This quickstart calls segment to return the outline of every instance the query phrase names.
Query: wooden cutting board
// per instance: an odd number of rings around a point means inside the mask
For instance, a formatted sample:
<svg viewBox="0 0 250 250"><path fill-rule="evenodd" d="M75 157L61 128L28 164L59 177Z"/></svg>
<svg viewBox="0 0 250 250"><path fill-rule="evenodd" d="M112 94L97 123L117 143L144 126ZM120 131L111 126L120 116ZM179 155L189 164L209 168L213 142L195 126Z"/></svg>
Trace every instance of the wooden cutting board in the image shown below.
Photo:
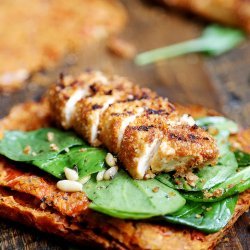
<svg viewBox="0 0 250 250"><path fill-rule="evenodd" d="M240 123L246 127L250 127L250 43L249 40L238 48L222 56L215 58L207 58L197 55L190 55L142 67L135 66L131 60L122 59L113 55L107 50L105 42L94 44L74 54L68 54L62 62L52 69L34 74L24 89L10 96L0 95L0 116L4 116L14 104L32 99L38 100L46 90L47 85L55 80L60 72L67 72L77 73L86 68L93 68L103 70L110 73L115 73L127 76L142 85L147 86L155 90L160 94L168 97L171 101L186 104L199 104L210 108L214 108ZM195 17L186 15L157 6L151 4L147 1L123 0L129 15L129 21L127 26L120 36L135 45L138 51L143 51L197 37L206 24ZM69 245L62 240L50 235L45 234L18 224L1 220L0 225L0 249L56 250L69 249ZM250 213L245 213L238 221L221 243L217 246L216 250L229 249L233 250L240 249L245 250L250 249Z"/></svg>

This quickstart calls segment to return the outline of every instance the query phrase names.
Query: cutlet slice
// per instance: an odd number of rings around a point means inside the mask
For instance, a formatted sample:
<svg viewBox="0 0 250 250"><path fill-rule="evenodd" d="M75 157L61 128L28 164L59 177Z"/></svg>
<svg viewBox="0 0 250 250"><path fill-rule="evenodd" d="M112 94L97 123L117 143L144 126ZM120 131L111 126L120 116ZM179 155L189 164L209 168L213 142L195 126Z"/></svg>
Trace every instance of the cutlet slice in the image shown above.
<svg viewBox="0 0 250 250"><path fill-rule="evenodd" d="M50 106L57 124L61 126L66 129L71 128L71 119L74 112L76 103L82 98L94 93L91 87L94 84L100 86L102 86L108 83L107 78L100 72L96 71L94 72L88 72L82 74L77 78L75 79L71 76L61 77L59 83L51 88L49 92L49 96Z"/></svg>
<svg viewBox="0 0 250 250"><path fill-rule="evenodd" d="M103 114L101 118L100 125L100 132L99 137L103 144L108 147L110 151L114 153L118 153L123 135L126 128L136 117L144 112L144 108L140 101L133 101L131 102L120 102L112 104Z"/></svg>
<svg viewBox="0 0 250 250"><path fill-rule="evenodd" d="M218 150L215 141L207 132L195 125L190 126L190 120L185 116L180 117L176 111L169 114L157 113L156 110L154 112L150 111L150 113L139 117L126 128L118 157L128 171L134 178L141 179L156 173L163 172L176 171L177 174L184 174L193 167L202 167L208 164L214 164L218 156Z"/></svg>
<svg viewBox="0 0 250 250"><path fill-rule="evenodd" d="M144 99L132 101L128 101L115 103L110 106L103 114L101 118L100 127L100 132L99 137L105 146L109 148L110 151L117 154L119 150L123 137L125 131L128 125L133 122L136 118L144 113L144 115L166 114L170 114L174 109L173 105L169 103L166 99L160 98L155 98L151 99Z"/></svg>
<svg viewBox="0 0 250 250"><path fill-rule="evenodd" d="M115 98L114 96L104 95L94 95L96 96L84 98L77 102L72 123L72 125L76 132L79 134L93 146L97 146L101 144L97 137L98 135L98 128L100 119L100 115L109 107L109 105L115 102Z"/></svg>
<svg viewBox="0 0 250 250"><path fill-rule="evenodd" d="M119 159L130 174L136 179L142 179L145 177L147 170L150 170L151 159L157 150L160 145L163 134L157 127L157 121L155 121L155 117L143 115L144 116L137 117L125 130L123 138L118 155Z"/></svg>
<svg viewBox="0 0 250 250"><path fill-rule="evenodd" d="M175 170L177 174L184 174L193 167L201 167L205 165L217 163L215 161L218 155L218 150L215 141L207 132L195 125L191 126L187 124L178 122L175 126L174 124L169 125L165 124L162 130L164 132L164 136L158 149L151 161L151 171L154 173L158 173L163 171L167 172Z"/></svg>

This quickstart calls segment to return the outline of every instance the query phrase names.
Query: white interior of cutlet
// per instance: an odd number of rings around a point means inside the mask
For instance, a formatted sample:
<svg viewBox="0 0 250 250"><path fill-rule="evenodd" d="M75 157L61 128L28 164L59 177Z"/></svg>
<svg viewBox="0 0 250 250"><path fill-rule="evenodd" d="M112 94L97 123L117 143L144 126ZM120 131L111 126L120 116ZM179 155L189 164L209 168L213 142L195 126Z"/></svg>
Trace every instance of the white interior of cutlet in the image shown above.
<svg viewBox="0 0 250 250"><path fill-rule="evenodd" d="M137 177L143 178L145 175L147 171L150 167L150 163L153 156L158 149L160 145L161 142L159 138L157 138L150 144L145 145L145 149L143 155L138 159L137 172L139 176Z"/></svg>
<svg viewBox="0 0 250 250"><path fill-rule="evenodd" d="M94 116L94 120L92 121L91 132L91 142L89 143L94 143L97 139L99 130L98 129L100 121L100 117L103 112L109 107L109 105L115 102L115 98L111 97L102 105L102 108L93 111L96 115Z"/></svg>
<svg viewBox="0 0 250 250"><path fill-rule="evenodd" d="M74 93L69 99L65 105L64 111L65 117L65 122L66 126L70 127L70 123L72 116L74 113L76 105L77 102L88 94L88 91L85 89L77 89Z"/></svg>
<svg viewBox="0 0 250 250"><path fill-rule="evenodd" d="M135 115L132 115L128 117L123 119L120 129L119 129L117 145L119 150L124 134L126 129L129 125L131 123L140 115L143 113L144 109L142 108L138 108L138 110L137 110Z"/></svg>

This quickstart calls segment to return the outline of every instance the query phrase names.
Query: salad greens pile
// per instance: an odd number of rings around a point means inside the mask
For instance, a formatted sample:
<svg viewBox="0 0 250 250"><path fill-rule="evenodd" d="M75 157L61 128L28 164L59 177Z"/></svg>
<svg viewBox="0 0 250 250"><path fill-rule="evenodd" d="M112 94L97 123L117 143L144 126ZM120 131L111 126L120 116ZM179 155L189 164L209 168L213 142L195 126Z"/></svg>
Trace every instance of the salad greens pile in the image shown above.
<svg viewBox="0 0 250 250"><path fill-rule="evenodd" d="M0 142L0 154L14 161L27 163L44 171L60 179L65 179L64 167L77 168L80 179L91 174L90 180L82 188L91 201L90 208L101 213L118 218L129 219L147 219L170 223L182 224L210 233L218 231L226 225L233 215L238 198L238 194L250 188L250 155L240 151L231 152L228 138L231 133L236 133L238 128L235 123L223 117L205 117L197 120L196 124L211 132L218 144L220 156L216 166L209 166L193 171L192 175L197 177L195 183L190 183L187 178L176 177L173 173L163 173L150 180L134 180L121 168L112 180L95 181L97 173L107 168L105 161L107 151L101 148L95 148L90 146L72 132L67 132L52 128L45 128L30 132L9 131L4 134L4 138ZM53 134L53 141L48 137L48 133Z"/></svg>
<svg viewBox="0 0 250 250"><path fill-rule="evenodd" d="M135 63L139 65L144 65L152 63L161 60L175 57L191 53L198 52L202 52L208 55L212 56L216 56L226 52L230 50L245 40L245 36L244 32L236 28L224 27L217 24L213 24L204 29L201 37L195 39L172 45L161 48L156 49L139 54L135 59Z"/></svg>

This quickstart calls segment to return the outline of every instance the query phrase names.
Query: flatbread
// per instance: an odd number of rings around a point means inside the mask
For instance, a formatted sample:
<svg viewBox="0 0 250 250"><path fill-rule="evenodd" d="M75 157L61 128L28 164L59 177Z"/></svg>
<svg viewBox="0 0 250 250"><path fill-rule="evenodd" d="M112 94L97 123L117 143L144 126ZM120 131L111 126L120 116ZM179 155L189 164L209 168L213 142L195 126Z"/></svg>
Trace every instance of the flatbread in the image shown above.
<svg viewBox="0 0 250 250"><path fill-rule="evenodd" d="M0 91L11 91L21 87L21 83L29 77L32 72L53 66L57 62L67 53L84 47L91 43L106 37L110 34L121 30L125 23L126 19L126 14L125 10L117 0L52 0L48 1L40 0L26 1L28 0L2 0L0 10L0 56Z"/></svg>
<svg viewBox="0 0 250 250"><path fill-rule="evenodd" d="M198 0L157 0L171 7L176 7L188 11L192 12L205 18L209 20L216 21L229 25L238 26L243 28L250 33L250 2L243 0L208 0L204 1Z"/></svg>
<svg viewBox="0 0 250 250"><path fill-rule="evenodd" d="M40 230L61 236L69 240L82 245L89 245L106 249L132 249L195 250L199 250L212 249L233 225L240 215L247 211L250 205L250 190L241 194L236 207L235 212L233 217L224 229L216 233L208 235L197 230L182 226L175 226L171 224L157 224L144 221L136 221L116 219L104 215L90 210L87 207L88 202L84 193L76 194L77 193L69 194L56 190L55 186L56 180L50 176L36 169L27 167L21 169L13 165L3 158L0 158L0 216L34 227ZM46 99L43 102L37 103L32 102L19 105L13 108L8 116L0 121L0 136L6 130L33 130L42 127L50 126L51 122L48 105ZM195 117L217 114L217 112L196 106L184 107L178 106L178 109L185 113L189 113ZM244 136L244 144L247 140L250 146L250 133L246 132L249 136ZM233 138L235 142L240 143L241 133ZM82 202L79 206L79 194Z"/></svg>

